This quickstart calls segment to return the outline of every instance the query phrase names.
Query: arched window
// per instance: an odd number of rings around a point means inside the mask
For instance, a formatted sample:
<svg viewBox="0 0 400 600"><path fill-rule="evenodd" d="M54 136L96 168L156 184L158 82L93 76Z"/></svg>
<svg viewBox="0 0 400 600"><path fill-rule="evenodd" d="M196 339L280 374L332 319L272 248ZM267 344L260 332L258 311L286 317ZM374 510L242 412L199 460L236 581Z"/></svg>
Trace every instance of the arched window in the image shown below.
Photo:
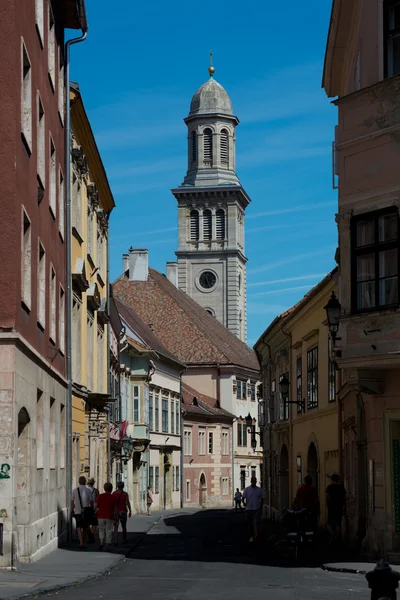
<svg viewBox="0 0 400 600"><path fill-rule="evenodd" d="M197 210L192 210L190 214L190 236L191 240L198 240L199 238L199 214Z"/></svg>
<svg viewBox="0 0 400 600"><path fill-rule="evenodd" d="M229 162L229 137L228 132L225 128L221 130L220 139L220 152L221 164L224 166L228 166Z"/></svg>
<svg viewBox="0 0 400 600"><path fill-rule="evenodd" d="M212 238L212 215L211 210L204 210L203 215L203 239L206 240L211 240Z"/></svg>
<svg viewBox="0 0 400 600"><path fill-rule="evenodd" d="M225 238L225 214L224 210L220 209L219 208L216 212L216 238L219 240L224 240Z"/></svg>
<svg viewBox="0 0 400 600"><path fill-rule="evenodd" d="M212 129L208 128L204 130L204 162L205 164L209 164L211 166L213 162L213 138Z"/></svg>
<svg viewBox="0 0 400 600"><path fill-rule="evenodd" d="M192 131L191 136L191 146L192 158L192 162L196 162L197 158L197 137L195 131Z"/></svg>

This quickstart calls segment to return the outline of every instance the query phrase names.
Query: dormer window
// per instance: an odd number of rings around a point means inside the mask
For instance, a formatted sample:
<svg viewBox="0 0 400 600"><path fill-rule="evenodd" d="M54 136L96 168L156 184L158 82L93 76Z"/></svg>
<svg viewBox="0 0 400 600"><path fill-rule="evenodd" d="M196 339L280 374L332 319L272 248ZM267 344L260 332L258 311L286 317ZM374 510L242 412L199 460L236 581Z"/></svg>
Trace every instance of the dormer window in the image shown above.
<svg viewBox="0 0 400 600"><path fill-rule="evenodd" d="M216 236L217 240L224 240L225 238L225 213L223 209L218 209L216 212Z"/></svg>
<svg viewBox="0 0 400 600"><path fill-rule="evenodd" d="M212 238L212 215L211 210L206 209L208 210L204 210L203 215L203 239L206 240L211 240Z"/></svg>
<svg viewBox="0 0 400 600"><path fill-rule="evenodd" d="M226 166L227 167L229 163L229 137L228 132L225 128L221 130L220 139L220 157L222 166Z"/></svg>
<svg viewBox="0 0 400 600"><path fill-rule="evenodd" d="M195 131L192 131L191 136L191 143L192 161L193 163L196 162L197 158L197 136Z"/></svg>
<svg viewBox="0 0 400 600"><path fill-rule="evenodd" d="M192 241L197 241L199 238L199 214L197 210L192 210L190 214L190 237Z"/></svg>
<svg viewBox="0 0 400 600"><path fill-rule="evenodd" d="M208 128L204 130L204 164L210 166L212 166L213 160L213 139L212 129Z"/></svg>

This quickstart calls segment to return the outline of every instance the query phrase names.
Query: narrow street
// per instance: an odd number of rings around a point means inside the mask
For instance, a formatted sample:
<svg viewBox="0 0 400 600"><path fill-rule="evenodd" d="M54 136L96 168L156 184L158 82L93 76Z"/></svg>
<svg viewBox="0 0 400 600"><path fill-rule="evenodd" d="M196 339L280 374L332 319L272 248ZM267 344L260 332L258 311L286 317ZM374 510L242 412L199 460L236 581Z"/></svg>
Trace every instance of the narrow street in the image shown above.
<svg viewBox="0 0 400 600"><path fill-rule="evenodd" d="M264 532L264 540L257 545L248 545L246 535L245 515L223 510L206 510L194 512L186 511L160 520L142 540L129 557L115 568L110 575L75 588L49 595L80 600L107 598L115 600L144 596L153 600L208 599L260 599L265 597L307 599L340 598L369 599L369 592L365 578L361 575L322 571L320 556L311 557L300 565L282 551L278 552L275 545L265 541L269 536Z"/></svg>

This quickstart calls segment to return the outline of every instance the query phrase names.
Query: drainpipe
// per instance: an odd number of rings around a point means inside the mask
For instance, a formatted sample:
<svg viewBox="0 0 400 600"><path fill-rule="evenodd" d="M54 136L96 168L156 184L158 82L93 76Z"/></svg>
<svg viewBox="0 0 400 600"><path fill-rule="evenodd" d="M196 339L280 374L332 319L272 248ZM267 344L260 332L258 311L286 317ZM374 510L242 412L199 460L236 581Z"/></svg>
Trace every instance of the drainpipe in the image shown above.
<svg viewBox="0 0 400 600"><path fill-rule="evenodd" d="M65 162L66 184L66 293L67 318L67 357L66 366L68 386L67 393L67 469L68 475L67 482L67 510L68 536L70 543L72 540L72 526L71 509L72 489L73 485L72 474L72 354L72 259L71 252L72 248L71 211L71 188L70 184L71 172L70 164L71 148L70 85L70 49L71 45L82 42L86 39L88 30L86 14L85 0L78 0L81 19L82 36L67 41L64 48L65 70L66 105L65 128Z"/></svg>
<svg viewBox="0 0 400 600"><path fill-rule="evenodd" d="M110 301L111 297L110 288L110 258L109 229L109 222L111 213L111 209L106 216L108 227L107 227L106 250L107 269L106 276L107 280L106 285L106 307L108 320L107 325L107 392L111 398L112 391L111 368L111 333L110 310ZM111 452L110 429L110 404L107 414L107 481L111 481Z"/></svg>
<svg viewBox="0 0 400 600"><path fill-rule="evenodd" d="M289 503L293 497L293 481L290 473L294 470L290 467L292 467L294 463L293 448L293 434L292 407L294 405L288 404L289 430L289 443L290 447L289 462L289 471L288 475L289 481ZM282 333L289 338L289 380L290 384L289 391L289 395L287 399L289 401L291 397L292 381L291 383L292 375L292 334L289 332L288 334L284 329L284 325L282 325L281 328ZM319 464L318 466L318 472L319 470Z"/></svg>

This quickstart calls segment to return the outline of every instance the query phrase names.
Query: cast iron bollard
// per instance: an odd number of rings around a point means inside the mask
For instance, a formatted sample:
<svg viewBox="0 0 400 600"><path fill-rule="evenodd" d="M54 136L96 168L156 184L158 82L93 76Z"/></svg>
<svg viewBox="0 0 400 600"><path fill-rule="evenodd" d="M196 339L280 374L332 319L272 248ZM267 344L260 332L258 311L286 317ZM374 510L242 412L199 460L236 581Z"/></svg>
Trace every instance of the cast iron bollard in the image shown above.
<svg viewBox="0 0 400 600"><path fill-rule="evenodd" d="M377 564L374 570L367 573L366 576L371 592L371 600L377 600L387 598L390 600L396 600L396 590L398 586L400 578L400 574L392 569L388 563L381 559Z"/></svg>

